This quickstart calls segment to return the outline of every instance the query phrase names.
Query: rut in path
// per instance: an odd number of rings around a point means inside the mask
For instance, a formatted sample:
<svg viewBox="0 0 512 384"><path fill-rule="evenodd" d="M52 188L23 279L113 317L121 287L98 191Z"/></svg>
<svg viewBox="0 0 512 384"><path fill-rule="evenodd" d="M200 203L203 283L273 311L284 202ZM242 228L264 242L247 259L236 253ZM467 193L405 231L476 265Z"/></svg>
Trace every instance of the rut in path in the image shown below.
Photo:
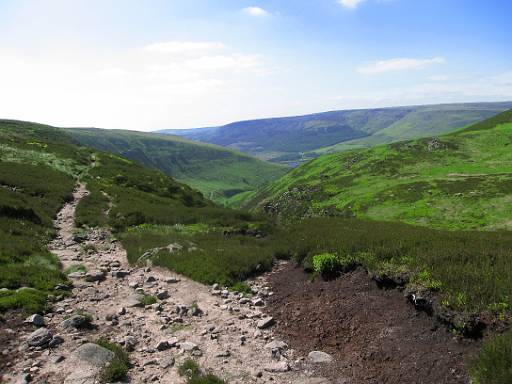
<svg viewBox="0 0 512 384"><path fill-rule="evenodd" d="M87 268L88 275L78 271L70 275L74 285L71 296L56 303L52 312L45 315L46 325L54 334L63 337L64 343L53 349L27 348L25 340L28 334L20 335L19 345L26 351L26 359L19 359L12 368L13 376L30 370L33 382L84 384L95 383L94 378L85 380L79 361L73 360L73 353L79 346L103 337L134 348L130 355L132 366L127 380L132 383L185 383L177 373L177 366L188 357L196 358L203 369L210 371L231 383L329 383L323 379L309 377L307 364L285 347L272 351L267 344L273 340L273 329L258 330L257 324L266 315L252 301L237 294L216 291L164 269L133 266L128 264L125 250L107 229L92 229L83 237L77 236L74 222L76 205L89 193L81 183L75 191L73 201L65 205L54 222L59 234L49 247L60 259L64 269L79 263ZM93 328L65 330L59 325L69 316L83 311L92 315ZM142 292L162 298L157 304L140 308L136 295ZM263 278L250 283L259 290L258 296L264 300L268 291ZM201 310L201 314L192 315L196 306ZM100 281L88 282L85 277L91 279Z"/></svg>

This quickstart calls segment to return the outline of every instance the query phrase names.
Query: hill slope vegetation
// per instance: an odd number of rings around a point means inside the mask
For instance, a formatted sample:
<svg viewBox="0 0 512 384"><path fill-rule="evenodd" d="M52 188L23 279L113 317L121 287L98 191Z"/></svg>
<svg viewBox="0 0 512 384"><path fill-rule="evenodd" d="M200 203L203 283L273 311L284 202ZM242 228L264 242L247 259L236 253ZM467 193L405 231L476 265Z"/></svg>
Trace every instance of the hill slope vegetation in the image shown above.
<svg viewBox="0 0 512 384"><path fill-rule="evenodd" d="M450 132L488 118L512 107L512 102L494 103L449 104L441 105L415 106L357 110L342 110L302 116L256 120L237 122L219 127L182 130L167 130L161 132L180 135L189 139L215 144L236 149L262 159L293 165L325 153L329 153L416 138L426 137Z"/></svg>
<svg viewBox="0 0 512 384"><path fill-rule="evenodd" d="M53 222L62 205L71 199L73 191L78 182L86 184L90 194L81 201L77 209L76 223L86 235L89 227L110 226L127 249L130 260L135 263L145 252L177 242L196 246L182 247L183 251L159 254L159 263L166 266L179 265L179 272L209 283L213 279L230 285L251 273L258 266L263 269L268 268L271 262L271 251L258 251L266 242L253 237L246 239L239 229L259 225L249 215L217 206L193 189L161 173L115 155L101 152L82 146L63 130L49 126L0 119L0 312L12 308L23 308L29 312L42 311L47 305L47 297L65 295L68 282L56 256L49 252L47 245L55 234ZM216 246L227 230L234 231L234 235L224 242L222 248Z"/></svg>
<svg viewBox="0 0 512 384"><path fill-rule="evenodd" d="M68 133L82 144L102 151L114 153L144 165L160 171L200 191L211 200L221 203L227 203L236 195L252 191L270 181L277 179L287 171L285 167L265 162L235 151L213 145L196 143L174 136L128 131L97 129L75 129L67 129Z"/></svg>
<svg viewBox="0 0 512 384"><path fill-rule="evenodd" d="M512 155L510 148L512 133L512 112L509 111L458 132L436 138L427 138L385 145L366 150L359 150L323 156L299 167L261 191L248 206L258 206L284 219L324 215L353 216L378 220L397 221L444 229L512 229L512 210L510 203L512 196Z"/></svg>

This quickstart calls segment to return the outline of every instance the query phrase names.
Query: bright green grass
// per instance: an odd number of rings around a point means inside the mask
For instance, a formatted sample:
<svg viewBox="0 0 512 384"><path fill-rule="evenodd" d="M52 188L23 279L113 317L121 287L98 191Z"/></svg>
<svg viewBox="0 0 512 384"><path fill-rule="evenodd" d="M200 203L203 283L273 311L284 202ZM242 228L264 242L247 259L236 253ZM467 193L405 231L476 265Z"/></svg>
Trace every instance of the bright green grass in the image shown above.
<svg viewBox="0 0 512 384"><path fill-rule="evenodd" d="M254 207L257 203L261 207L269 201L280 204L280 218L287 220L299 216L303 217L321 215L326 213L390 221L398 220L408 223L447 229L512 229L512 153L509 146L512 142L512 125L509 114L505 113L496 127L479 130L466 130L439 138L442 148L429 150L430 138L381 146L370 149L323 156L294 170L264 189L247 205Z"/></svg>

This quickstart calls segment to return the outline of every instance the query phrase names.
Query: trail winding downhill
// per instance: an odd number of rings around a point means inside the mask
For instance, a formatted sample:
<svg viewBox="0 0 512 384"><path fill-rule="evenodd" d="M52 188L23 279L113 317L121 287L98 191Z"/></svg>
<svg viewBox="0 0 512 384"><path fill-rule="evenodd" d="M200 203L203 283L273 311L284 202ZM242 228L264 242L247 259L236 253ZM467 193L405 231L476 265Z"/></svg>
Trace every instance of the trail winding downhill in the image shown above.
<svg viewBox="0 0 512 384"><path fill-rule="evenodd" d="M83 353L84 345L105 337L130 349L131 368L127 380L131 383L185 383L184 379L177 374L177 368L187 357L194 357L202 368L215 374L231 383L292 383L315 384L330 383L324 379L312 377L304 359L297 359L294 352L281 342L273 339L273 328L258 329L266 315L261 311L270 292L262 277L251 283L258 293L251 299L219 289L210 288L162 269L128 265L125 251L108 229L93 229L79 236L74 223L76 208L81 199L89 194L84 184L79 184L74 192L72 201L63 207L54 223L59 235L48 247L60 258L64 269L81 264L88 272L77 271L68 275L73 282L71 295L55 303L52 311L44 316L45 326L40 328L33 327L16 336L19 349L26 358L18 358L11 366L11 382L93 384L99 381L99 369L92 366ZM49 332L57 342L53 348L28 346L35 330ZM91 326L70 325L70 319L79 319L86 312L92 316ZM143 306L139 303L141 294L158 296L158 303Z"/></svg>

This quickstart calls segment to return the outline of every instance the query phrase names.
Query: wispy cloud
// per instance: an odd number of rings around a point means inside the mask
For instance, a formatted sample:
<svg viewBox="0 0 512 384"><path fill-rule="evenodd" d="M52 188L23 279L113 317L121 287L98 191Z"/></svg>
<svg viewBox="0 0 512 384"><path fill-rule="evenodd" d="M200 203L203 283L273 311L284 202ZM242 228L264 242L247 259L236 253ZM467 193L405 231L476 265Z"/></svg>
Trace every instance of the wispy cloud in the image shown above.
<svg viewBox="0 0 512 384"><path fill-rule="evenodd" d="M245 8L241 11L247 14L252 16L261 17L268 16L270 13L264 9L260 7L256 6L252 6Z"/></svg>
<svg viewBox="0 0 512 384"><path fill-rule="evenodd" d="M345 7L346 8L353 9L357 8L360 4L366 1L367 0L338 0L338 3Z"/></svg>
<svg viewBox="0 0 512 384"><path fill-rule="evenodd" d="M442 57L435 57L428 59L402 58L396 58L374 62L357 68L357 72L364 75L376 75L388 72L404 71L411 70L418 70L426 68L433 65L445 63L447 61Z"/></svg>
<svg viewBox="0 0 512 384"><path fill-rule="evenodd" d="M192 53L204 52L218 50L225 48L224 44L220 42L206 42L184 41L169 41L167 42L159 42L147 45L144 49L150 52L169 53L175 54Z"/></svg>

